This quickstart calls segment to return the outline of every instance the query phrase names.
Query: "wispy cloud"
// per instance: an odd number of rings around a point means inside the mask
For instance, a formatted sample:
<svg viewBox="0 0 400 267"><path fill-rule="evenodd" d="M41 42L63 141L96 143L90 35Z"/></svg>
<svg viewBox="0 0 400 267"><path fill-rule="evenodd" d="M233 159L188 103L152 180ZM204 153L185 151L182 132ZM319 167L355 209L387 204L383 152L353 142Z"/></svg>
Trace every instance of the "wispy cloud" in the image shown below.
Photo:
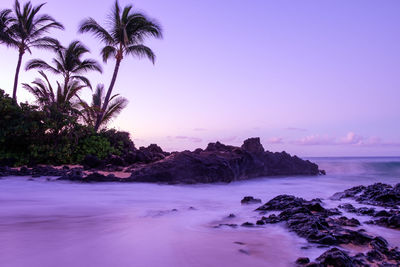
<svg viewBox="0 0 400 267"><path fill-rule="evenodd" d="M327 146L335 145L364 146L400 146L400 142L392 141L384 141L378 137L364 137L360 135L353 132L349 132L346 136L339 138L332 137L328 136L314 135L307 136L290 142L297 145L313 145L318 146L316 145Z"/></svg>
<svg viewBox="0 0 400 267"><path fill-rule="evenodd" d="M289 127L285 128L285 130L292 131L297 131L304 132L308 130L304 128L302 128L292 127Z"/></svg>

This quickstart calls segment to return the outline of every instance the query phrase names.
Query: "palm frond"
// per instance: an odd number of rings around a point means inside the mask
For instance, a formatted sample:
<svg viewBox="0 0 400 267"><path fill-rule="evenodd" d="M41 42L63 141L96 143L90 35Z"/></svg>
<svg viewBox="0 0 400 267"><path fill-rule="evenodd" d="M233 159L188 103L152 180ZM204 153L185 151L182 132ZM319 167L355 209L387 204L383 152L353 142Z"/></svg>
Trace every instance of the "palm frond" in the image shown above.
<svg viewBox="0 0 400 267"><path fill-rule="evenodd" d="M126 48L125 51L126 54L136 56L140 58L146 57L151 60L154 65L155 59L155 55L153 51L148 47L140 44L141 45L132 45Z"/></svg>
<svg viewBox="0 0 400 267"><path fill-rule="evenodd" d="M92 18L88 18L83 21L80 25L79 30L80 33L91 33L96 37L107 44L112 44L114 41L111 35L101 26Z"/></svg>
<svg viewBox="0 0 400 267"><path fill-rule="evenodd" d="M50 65L44 61L40 59L33 59L29 61L28 61L25 68L26 70L37 69L47 70L55 74L59 74L59 70L58 70Z"/></svg>
<svg viewBox="0 0 400 267"><path fill-rule="evenodd" d="M91 71L96 71L100 73L102 73L102 68L100 64L95 60L91 59L85 59L72 69L71 72L77 73Z"/></svg>
<svg viewBox="0 0 400 267"><path fill-rule="evenodd" d="M116 56L117 50L115 47L111 46L108 45L103 48L101 52L102 58L105 63L107 62L109 58L113 56L114 57Z"/></svg>

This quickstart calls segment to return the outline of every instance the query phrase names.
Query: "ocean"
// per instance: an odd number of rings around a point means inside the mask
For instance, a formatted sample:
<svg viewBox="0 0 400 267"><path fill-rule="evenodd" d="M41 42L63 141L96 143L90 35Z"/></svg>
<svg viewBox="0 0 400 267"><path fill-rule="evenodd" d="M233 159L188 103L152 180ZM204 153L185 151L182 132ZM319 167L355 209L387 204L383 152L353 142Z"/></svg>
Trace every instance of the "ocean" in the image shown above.
<svg viewBox="0 0 400 267"><path fill-rule="evenodd" d="M361 206L352 200L334 201L329 199L334 193L358 185L368 185L379 182L393 185L400 182L400 157L372 158L309 158L327 172L327 176L268 177L224 184L170 185L136 183L104 183L82 184L43 178L17 177L0 177L0 266L9 267L54 267L148 266L292 266L298 257L305 256L314 259L327 249L309 243L279 224L251 228L243 227L215 227L221 224L241 224L246 221L254 223L260 216L255 210L260 204L241 205L240 201L245 195L262 199L263 203L280 194L290 194L310 200L317 197L323 199L325 207L332 208L342 203L351 203L355 206ZM361 225L369 233L386 238L391 246L400 246L400 231L372 225ZM344 213L361 221L367 221L370 217ZM344 248L355 254L354 248Z"/></svg>

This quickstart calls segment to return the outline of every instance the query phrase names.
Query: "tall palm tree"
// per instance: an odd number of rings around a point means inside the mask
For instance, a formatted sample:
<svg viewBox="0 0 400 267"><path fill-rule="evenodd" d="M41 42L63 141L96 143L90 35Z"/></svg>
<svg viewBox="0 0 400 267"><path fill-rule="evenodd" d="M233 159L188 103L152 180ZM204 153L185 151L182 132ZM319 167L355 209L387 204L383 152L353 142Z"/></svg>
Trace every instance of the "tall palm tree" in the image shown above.
<svg viewBox="0 0 400 267"><path fill-rule="evenodd" d="M57 82L57 87L53 88L47 76L43 71L39 71L41 78L36 79L32 84L32 85L24 83L23 87L31 93L33 94L36 99L36 103L45 111L49 111L47 109L51 107L56 107L59 112L66 113L78 113L78 109L80 101L78 94L83 88L87 87L87 85L83 84L76 80L70 81L66 86L61 84Z"/></svg>
<svg viewBox="0 0 400 267"><path fill-rule="evenodd" d="M95 71L102 72L102 69L100 65L96 60L92 59L82 59L82 56L87 53L89 53L89 51L81 42L77 41L73 41L65 48L59 45L60 44L55 44L53 48L55 50L56 56L52 61L55 66L52 66L44 61L40 59L34 59L29 61L26 66L26 70L35 69L47 70L55 74L63 75L64 81L64 91L69 85L70 81L74 81L77 80L81 81L89 87L91 88L90 81L84 76L82 74L88 71L94 70Z"/></svg>
<svg viewBox="0 0 400 267"><path fill-rule="evenodd" d="M95 127L97 121L101 114L102 109L102 105L104 102L104 85L98 84L96 90L92 96L92 101L91 105L84 101L79 102L81 107L82 107L81 114L83 120L88 126ZM117 94L112 96L102 118L100 120L100 124L99 128L105 127L108 123L120 113L126 106L128 102L126 98L121 97Z"/></svg>
<svg viewBox="0 0 400 267"><path fill-rule="evenodd" d="M13 9L13 13L5 28L5 29L0 32L7 32L7 35L3 36L2 41L6 43L7 45L18 49L19 53L18 61L15 74L13 92L13 98L16 103L17 99L16 95L19 75L23 55L27 51L31 54L31 48L49 48L56 40L52 38L44 35L52 28L64 29L63 25L58 22L50 16L46 14L39 15L38 13L44 4L42 4L33 7L30 1L24 4L22 9L18 0L16 0ZM0 12L10 12L5 9Z"/></svg>
<svg viewBox="0 0 400 267"><path fill-rule="evenodd" d="M95 125L95 130L98 130L102 119L109 103L113 88L117 77L120 64L125 55L130 55L139 57L148 57L154 64L155 55L151 49L144 45L144 39L148 37L162 38L162 31L160 25L156 22L150 19L143 14L138 12L133 12L131 5L124 7L122 11L117 0L113 9L109 28L104 28L92 18L88 18L81 23L79 30L82 33L89 32L93 34L105 44L101 52L104 62L107 62L108 58L114 57L116 61L115 63L114 72L102 107L100 115Z"/></svg>

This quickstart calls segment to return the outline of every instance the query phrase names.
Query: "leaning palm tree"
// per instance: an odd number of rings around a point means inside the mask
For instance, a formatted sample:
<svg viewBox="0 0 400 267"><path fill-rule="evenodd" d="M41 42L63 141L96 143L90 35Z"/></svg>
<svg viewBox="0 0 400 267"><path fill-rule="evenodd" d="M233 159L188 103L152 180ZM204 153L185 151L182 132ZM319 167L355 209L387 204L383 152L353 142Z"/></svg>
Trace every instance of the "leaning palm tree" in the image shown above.
<svg viewBox="0 0 400 267"><path fill-rule="evenodd" d="M104 28L92 18L88 18L81 23L79 31L82 33L89 32L93 34L105 44L101 52L104 62L106 62L112 57L116 59L113 75L99 116L95 125L95 131L99 129L101 121L109 104L111 95L115 84L121 62L125 55L130 55L140 57L148 57L154 64L155 56L152 50L143 44L146 37L151 37L162 38L162 30L158 23L146 17L145 15L138 12L133 12L131 5L126 6L122 11L117 0L110 16L111 21L109 29Z"/></svg>
<svg viewBox="0 0 400 267"><path fill-rule="evenodd" d="M53 48L57 56L52 60L54 66L51 65L40 59L34 59L29 61L26 66L26 70L34 69L38 69L50 71L54 74L62 75L64 80L64 87L68 87L71 81L79 80L91 88L90 82L85 76L81 75L86 72L94 70L95 71L102 72L102 69L100 65L96 60L92 59L82 59L83 55L89 52L89 51L81 42L77 41L73 41L65 48L58 44L55 44Z"/></svg>
<svg viewBox="0 0 400 267"><path fill-rule="evenodd" d="M44 35L52 28L64 29L63 25L58 22L50 16L46 14L39 15L38 13L44 4L33 7L29 0L21 9L20 2L16 0L13 9L13 13L10 19L5 26L5 29L0 30L2 33L6 32L6 35L2 34L2 40L6 45L18 49L19 54L14 81L13 94L13 98L16 103L17 99L16 95L19 75L23 55L27 51L31 54L31 48L49 48L56 40L52 38ZM1 12L9 13L10 14L8 10L2 10Z"/></svg>
<svg viewBox="0 0 400 267"><path fill-rule="evenodd" d="M104 102L104 85L98 84L96 90L92 96L92 102L90 106L87 102L81 100L80 105L82 107L81 114L82 118L86 125L93 127L95 127L97 121L102 113L102 105ZM110 99L109 104L106 109L103 116L100 120L99 128L105 128L107 124L121 112L126 106L128 102L126 98L121 97L118 95L113 95Z"/></svg>
<svg viewBox="0 0 400 267"><path fill-rule="evenodd" d="M56 107L57 110L61 112L70 114L75 113L79 113L78 110L80 100L78 93L84 88L88 85L83 84L76 80L68 82L67 86L61 84L57 82L57 87L53 88L47 76L43 71L39 71L41 78L36 79L32 84L33 85L24 83L23 87L31 93L36 98L36 102L44 111L48 111L47 109L51 107Z"/></svg>

